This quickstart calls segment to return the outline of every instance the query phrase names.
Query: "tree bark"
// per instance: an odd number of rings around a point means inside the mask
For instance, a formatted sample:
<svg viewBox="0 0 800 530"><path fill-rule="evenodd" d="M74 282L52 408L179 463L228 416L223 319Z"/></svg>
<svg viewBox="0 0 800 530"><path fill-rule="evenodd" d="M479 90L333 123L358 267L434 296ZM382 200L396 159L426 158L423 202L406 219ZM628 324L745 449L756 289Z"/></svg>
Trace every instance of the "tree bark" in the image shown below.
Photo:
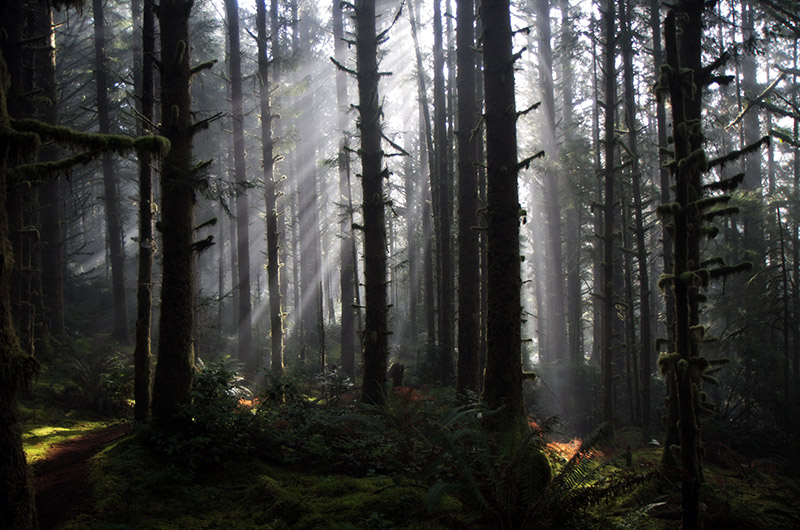
<svg viewBox="0 0 800 530"><path fill-rule="evenodd" d="M268 292L269 299L271 354L271 370L275 373L282 373L284 368L282 300L280 289L280 276L278 214L277 199L279 195L274 174L274 142L272 134L272 126L273 118L270 100L269 62L267 56L267 45L268 37L266 20L267 16L265 0L256 0L257 41L258 45L259 98L261 118L262 161L264 176L266 220Z"/></svg>
<svg viewBox="0 0 800 530"><path fill-rule="evenodd" d="M138 421L145 421L149 415L150 403L151 339L152 316L153 260L155 249L155 243L153 231L153 179L150 153L140 152L139 157L139 248L137 298L137 313L134 358L134 418ZM153 122L154 90L153 63L155 51L155 39L154 16L152 5L145 0L142 14L142 3L138 0L133 0L133 17L135 26L141 21L141 32L135 30L134 37L141 39L141 44L134 47L139 49L137 65L140 69L139 82L135 90L139 96L139 110L143 120L139 126L140 134L153 132L149 124Z"/></svg>
<svg viewBox="0 0 800 530"><path fill-rule="evenodd" d="M252 347L252 310L250 276L249 204L244 141L244 128L240 42L239 35L238 0L225 0L227 26L230 51L229 58L229 67L233 130L233 149L234 171L237 192L236 199L238 274L238 286L239 295L237 336L238 340L238 359L245 364L248 373L254 374L259 361L256 357Z"/></svg>
<svg viewBox="0 0 800 530"><path fill-rule="evenodd" d="M161 216L163 243L163 274L162 278L159 345L153 393L152 412L159 426L167 430L178 428L183 422L174 420L181 417L183 407L190 403L194 353L192 332L194 283L192 245L194 194L192 183L193 168L190 76L189 17L192 5L191 0L162 0L159 6L158 17L161 29L161 72L162 134L171 142L171 149L161 163Z"/></svg>
<svg viewBox="0 0 800 530"><path fill-rule="evenodd" d="M480 257L477 232L478 218L477 136L475 132L478 112L476 101L476 60L474 50L474 0L457 0L457 58L458 130L456 134L458 143L458 303L459 308L457 393L478 392L480 388L479 355L480 325Z"/></svg>
<svg viewBox="0 0 800 530"><path fill-rule="evenodd" d="M362 173L366 316L363 343L363 369L362 400L379 405L384 403L388 352L387 335L386 251L385 201L383 183L388 171L383 167L381 143L382 135L380 101L378 89L379 74L378 69L375 0L357 0L355 5L359 104Z"/></svg>
<svg viewBox="0 0 800 530"><path fill-rule="evenodd" d="M515 429L524 419L524 404L522 399L520 262L519 241L520 211L517 176L518 172L514 72L509 0L484 0L481 5L481 16L483 24L483 42L487 168L488 311L487 318L487 362L483 394L490 409L500 411L488 420L489 427L497 431L509 431Z"/></svg>

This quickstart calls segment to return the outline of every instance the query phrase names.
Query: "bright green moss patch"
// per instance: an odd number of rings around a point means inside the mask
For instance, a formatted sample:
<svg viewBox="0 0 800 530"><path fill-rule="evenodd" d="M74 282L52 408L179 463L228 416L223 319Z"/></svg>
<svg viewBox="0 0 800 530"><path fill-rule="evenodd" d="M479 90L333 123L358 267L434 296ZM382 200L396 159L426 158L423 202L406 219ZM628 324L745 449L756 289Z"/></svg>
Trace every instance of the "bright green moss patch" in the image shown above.
<svg viewBox="0 0 800 530"><path fill-rule="evenodd" d="M37 426L27 425L23 435L23 448L26 454L28 462L32 464L43 458L49 449L53 446L69 439L88 434L95 431L105 428L108 424L98 421L77 421L68 426L43 425Z"/></svg>
<svg viewBox="0 0 800 530"><path fill-rule="evenodd" d="M338 475L322 475L269 465L254 459L206 469L200 468L193 474L150 455L135 439L127 438L110 446L95 457L91 474L93 489L90 511L67 524L66 529L98 529L125 528L146 530L186 528L199 529L363 529L387 528L428 529L463 528L465 523L460 504L448 497L435 512L429 513L425 507L426 485L417 482L380 477L356 478Z"/></svg>

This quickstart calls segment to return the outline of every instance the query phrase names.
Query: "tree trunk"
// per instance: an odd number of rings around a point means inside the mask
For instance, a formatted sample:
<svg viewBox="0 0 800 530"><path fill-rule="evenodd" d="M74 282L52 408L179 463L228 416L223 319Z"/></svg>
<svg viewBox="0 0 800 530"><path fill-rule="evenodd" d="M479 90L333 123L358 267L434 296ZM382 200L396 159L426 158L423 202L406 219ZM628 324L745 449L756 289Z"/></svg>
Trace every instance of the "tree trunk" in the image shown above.
<svg viewBox="0 0 800 530"><path fill-rule="evenodd" d="M269 65L267 55L267 42L268 38L266 21L267 15L264 0L256 0L256 20L258 39L258 46L259 98L261 118L262 150L262 161L264 174L267 250L267 265L271 350L271 370L275 373L282 373L284 368L283 335L283 323L280 287L279 235L278 228L277 184L274 174L274 142L272 134L273 117L270 101Z"/></svg>
<svg viewBox="0 0 800 530"><path fill-rule="evenodd" d="M616 100L615 5L613 0L609 0L602 15L604 41L605 100L604 119L604 150L605 160L604 175L603 246L602 277L603 283L602 295L603 305L603 330L602 339L604 356L602 365L603 381L603 421L608 423L610 436L614 435L614 356L615 352L614 333L614 318L616 313L614 309L614 276L613 272L615 255L614 248L615 168L614 154L615 148L615 104Z"/></svg>
<svg viewBox="0 0 800 530"><path fill-rule="evenodd" d="M153 230L153 180L150 153L140 152L139 159L139 250L137 296L137 313L134 358L134 418L138 421L145 421L149 413L150 405L150 381L152 306L152 277L155 246ZM143 15L141 1L136 0L132 3L135 28L141 20L141 32L135 30L134 39L141 39L141 45L136 45L139 51L137 65L140 66L139 83L135 90L139 96L139 109L143 122L139 126L139 133L152 133L150 125L153 121L154 91L153 62L155 51L154 15L151 3L145 1Z"/></svg>
<svg viewBox="0 0 800 530"><path fill-rule="evenodd" d="M8 89L13 94L16 90L10 87L9 72L21 74L21 55L13 56L19 51L22 23L21 4L10 2L0 4L0 30L6 35L0 42L0 252L3 258L0 262L0 478L0 527L10 530L34 530L38 528L32 478L22 446L18 406L18 392L30 382L35 362L21 347L14 328L11 310L11 277L14 260L9 234L7 195L8 184L7 174L12 138L5 137L10 129L7 101ZM10 69L6 68L5 57L9 57ZM15 101L10 97L9 106Z"/></svg>
<svg viewBox="0 0 800 530"><path fill-rule="evenodd" d="M192 247L194 192L192 185L192 141L193 129L191 120L189 18L192 4L191 0L162 0L158 12L160 27L167 30L161 32L161 101L164 112L162 118L162 134L171 142L171 149L161 163L161 218L163 242L163 270L159 327L159 352L153 391L152 412L160 427L168 430L178 428L183 423L174 421L190 401L194 354L192 334L193 310L193 258Z"/></svg>
<svg viewBox="0 0 800 530"><path fill-rule="evenodd" d="M639 280L640 318L640 340L638 357L641 363L641 374L629 374L641 382L641 409L640 414L643 440L650 440L650 379L652 352L652 339L650 323L651 316L650 305L650 290L647 257L648 250L646 245L639 159L633 62L633 36L630 4L623 3L621 15L623 30L622 43L621 47L623 58L625 97L625 110L628 145L632 159L631 171L634 215L634 227L636 246L636 256Z"/></svg>
<svg viewBox="0 0 800 530"><path fill-rule="evenodd" d="M341 329L341 361L343 372L355 381L355 346L354 323L355 283L353 254L351 250L354 244L354 238L350 218L351 214L349 210L346 215L341 215L340 228L340 249ZM337 158L339 177L339 199L350 210L351 199L350 186L348 141L346 112L348 105L347 84L345 73L337 69L336 78L337 113L338 132L340 136ZM334 54L338 64L344 64L345 56L344 28L341 1L333 0L332 12L333 18Z"/></svg>
<svg viewBox="0 0 800 530"><path fill-rule="evenodd" d="M457 136L458 146L458 299L459 314L458 335L458 362L457 393L478 392L480 388L479 355L480 325L480 257L477 232L478 218L477 136L474 131L477 125L476 82L476 60L474 50L474 0L457 0L457 62L458 126Z"/></svg>
<svg viewBox="0 0 800 530"><path fill-rule="evenodd" d="M61 198L61 176L54 174L45 179L40 188L39 195L42 248L41 253L42 271L41 275L42 301L44 308L42 319L46 333L56 337L62 336L65 332L64 321L64 299L63 295L65 263L62 239ZM36 49L35 60L35 69L37 73L36 87L41 90L41 97L37 98L39 119L50 125L58 125L57 92L55 66L55 40L53 27L51 1L43 0L32 4L34 25L32 33L43 40ZM39 152L39 162L51 162L59 159L59 149L53 145L44 145Z"/></svg>
<svg viewBox="0 0 800 530"><path fill-rule="evenodd" d="M125 264L123 241L123 230L121 222L118 186L113 160L107 152L102 158L103 182L108 244L110 253L114 307L114 318L112 338L125 343L130 342L130 335L127 312L127 298L125 288L124 268ZM108 93L108 78L104 14L102 0L92 0L92 6L94 22L95 74L99 133L110 134L110 123Z"/></svg>
<svg viewBox="0 0 800 530"><path fill-rule="evenodd" d="M487 362L484 386L484 397L490 409L500 411L489 419L489 427L497 431L512 431L524 420L524 403L522 399L520 261L519 242L520 210L517 177L518 170L514 81L514 68L509 0L484 0L481 5L481 16L483 24L483 43L487 164L488 311L487 318Z"/></svg>
<svg viewBox="0 0 800 530"><path fill-rule="evenodd" d="M381 144L382 137L380 100L378 90L379 73L378 69L375 0L357 0L355 5L359 104L362 174L366 315L363 343L363 369L362 400L379 405L384 403L388 351L387 338L386 243L385 209L383 181L388 172L383 166Z"/></svg>
<svg viewBox="0 0 800 530"><path fill-rule="evenodd" d="M252 330L249 239L249 205L244 142L244 129L240 41L239 36L238 0L225 0L228 40L230 48L229 67L233 130L233 147L234 173L237 191L236 200L238 272L238 287L239 295L237 335L238 339L238 359L245 364L247 373L255 374L259 360L252 349Z"/></svg>
<svg viewBox="0 0 800 530"><path fill-rule="evenodd" d="M556 116L553 74L553 61L551 45L550 0L537 0L538 65L543 111L542 134L543 148L546 154L543 187L545 215L545 253L544 266L545 290L544 316L544 330L547 349L544 353L544 359L550 362L565 360L567 351L564 303L565 299L562 252L561 247L561 207L559 197L559 174L556 163L559 159L558 146L556 140Z"/></svg>
<svg viewBox="0 0 800 530"><path fill-rule="evenodd" d="M433 18L434 34L433 54L434 60L434 133L435 181L437 189L434 199L439 206L434 211L434 215L438 214L436 221L438 256L439 289L439 345L436 361L433 368L435 378L445 382L451 381L453 376L453 347L454 325L453 290L453 269L451 244L452 208L452 189L448 167L449 144L447 135L444 73L445 59L442 44L442 27L441 0L434 0L434 14Z"/></svg>

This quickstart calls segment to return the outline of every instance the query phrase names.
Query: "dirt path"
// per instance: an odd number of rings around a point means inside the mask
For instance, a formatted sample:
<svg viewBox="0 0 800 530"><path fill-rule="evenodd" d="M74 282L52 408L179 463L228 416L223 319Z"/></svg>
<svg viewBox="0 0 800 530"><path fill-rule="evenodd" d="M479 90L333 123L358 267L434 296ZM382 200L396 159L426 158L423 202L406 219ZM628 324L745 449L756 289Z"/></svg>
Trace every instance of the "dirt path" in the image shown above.
<svg viewBox="0 0 800 530"><path fill-rule="evenodd" d="M36 493L36 502L41 530L53 530L73 516L86 503L89 493L88 481L89 460L106 444L130 432L132 428L128 425L117 425L97 432L76 438L54 446L48 451L44 459L34 464L34 481Z"/></svg>

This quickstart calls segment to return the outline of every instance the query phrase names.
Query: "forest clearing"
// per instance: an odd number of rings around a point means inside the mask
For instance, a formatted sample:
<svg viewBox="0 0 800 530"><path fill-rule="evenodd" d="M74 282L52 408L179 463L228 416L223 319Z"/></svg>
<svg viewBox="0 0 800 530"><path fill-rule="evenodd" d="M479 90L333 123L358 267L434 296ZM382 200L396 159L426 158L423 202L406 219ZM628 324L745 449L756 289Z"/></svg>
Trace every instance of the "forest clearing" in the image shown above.
<svg viewBox="0 0 800 530"><path fill-rule="evenodd" d="M0 529L529 529L800 529L800 297L800 5L797 0L390 0L4 0L0 13Z"/></svg>

